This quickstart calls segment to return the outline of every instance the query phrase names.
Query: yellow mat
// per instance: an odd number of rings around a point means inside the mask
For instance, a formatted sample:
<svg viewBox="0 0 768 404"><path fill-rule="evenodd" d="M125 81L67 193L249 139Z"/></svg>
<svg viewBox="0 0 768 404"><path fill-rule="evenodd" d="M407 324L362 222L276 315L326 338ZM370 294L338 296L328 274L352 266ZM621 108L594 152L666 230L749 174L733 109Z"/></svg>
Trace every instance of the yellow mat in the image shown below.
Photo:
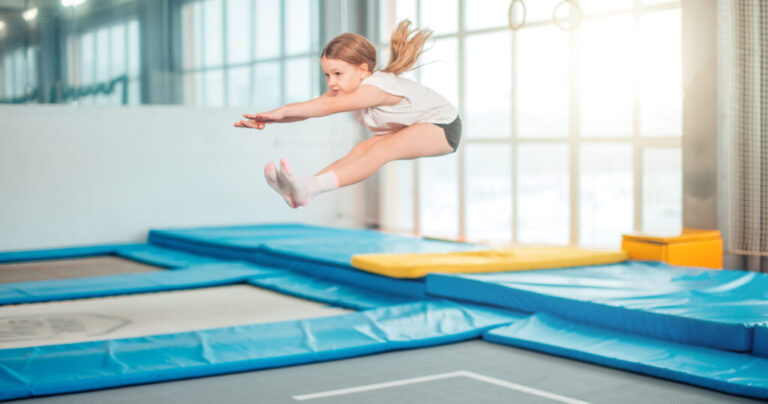
<svg viewBox="0 0 768 404"><path fill-rule="evenodd" d="M628 258L625 251L611 251L589 250L567 247L521 247L517 248L436 254L368 254L356 255L352 257L351 265L358 269L395 278L421 278L432 272L447 273L477 273L545 269L578 266L607 264L621 262Z"/></svg>

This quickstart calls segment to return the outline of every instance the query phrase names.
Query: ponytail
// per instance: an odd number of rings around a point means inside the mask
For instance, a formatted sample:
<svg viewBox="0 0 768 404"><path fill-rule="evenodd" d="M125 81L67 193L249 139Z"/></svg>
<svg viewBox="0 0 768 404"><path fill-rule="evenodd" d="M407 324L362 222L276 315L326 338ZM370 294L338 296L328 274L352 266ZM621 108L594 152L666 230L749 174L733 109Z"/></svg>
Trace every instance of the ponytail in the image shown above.
<svg viewBox="0 0 768 404"><path fill-rule="evenodd" d="M431 30L418 28L410 29L411 21L407 19L400 22L394 31L391 38L390 53L390 59L388 65L381 71L392 73L398 75L411 69L418 59L424 52L423 48L424 44L431 36L433 32Z"/></svg>

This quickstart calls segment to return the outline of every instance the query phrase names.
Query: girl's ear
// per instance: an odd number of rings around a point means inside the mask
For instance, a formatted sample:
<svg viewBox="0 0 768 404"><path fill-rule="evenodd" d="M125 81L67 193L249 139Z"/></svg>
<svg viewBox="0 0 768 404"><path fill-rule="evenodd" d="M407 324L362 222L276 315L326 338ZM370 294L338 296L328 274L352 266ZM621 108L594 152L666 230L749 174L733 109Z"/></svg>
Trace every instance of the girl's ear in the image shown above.
<svg viewBox="0 0 768 404"><path fill-rule="evenodd" d="M367 72L369 71L369 67L367 63L363 63L358 66L358 70L362 73Z"/></svg>

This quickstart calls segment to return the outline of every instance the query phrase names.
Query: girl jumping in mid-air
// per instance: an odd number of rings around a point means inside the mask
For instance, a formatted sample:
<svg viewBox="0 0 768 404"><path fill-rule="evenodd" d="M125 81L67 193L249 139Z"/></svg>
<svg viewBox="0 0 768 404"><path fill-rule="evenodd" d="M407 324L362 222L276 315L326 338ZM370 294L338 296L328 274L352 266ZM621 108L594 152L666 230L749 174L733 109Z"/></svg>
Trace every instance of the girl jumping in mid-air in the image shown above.
<svg viewBox="0 0 768 404"><path fill-rule="evenodd" d="M313 176L303 177L293 173L287 160L281 158L279 171L272 161L265 166L266 181L294 208L306 205L318 194L359 182L369 177L388 161L445 155L456 151L461 137L461 122L455 107L439 94L417 83L398 76L412 67L423 52L423 45L433 32L427 30L410 28L410 21L404 19L396 28L391 39L391 52L389 64L381 71L374 71L377 62L375 47L365 37L350 33L340 35L327 44L321 55L321 65L327 80L328 92L309 101L289 104L274 110L257 114L243 114L246 119L235 123L236 127L263 129L266 124L298 121L313 117L319 117L352 110L355 118L375 135L357 145L345 156Z"/></svg>

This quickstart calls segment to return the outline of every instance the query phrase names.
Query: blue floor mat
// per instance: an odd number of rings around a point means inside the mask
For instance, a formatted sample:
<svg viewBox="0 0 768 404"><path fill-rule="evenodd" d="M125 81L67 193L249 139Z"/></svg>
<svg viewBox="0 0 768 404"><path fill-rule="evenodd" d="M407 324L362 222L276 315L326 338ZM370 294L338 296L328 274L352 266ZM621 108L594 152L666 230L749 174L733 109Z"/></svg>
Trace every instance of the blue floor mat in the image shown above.
<svg viewBox="0 0 768 404"><path fill-rule="evenodd" d="M57 394L196 377L340 359L393 350L424 347L476 338L488 329L513 322L521 318L520 314L444 301L434 301L400 305L330 317L232 327L181 333L115 340L0 350L0 399L8 399Z"/></svg>
<svg viewBox="0 0 768 404"><path fill-rule="evenodd" d="M245 260L265 265L283 267L321 278L344 282L383 292L418 298L424 298L424 280L407 280L390 278L355 269L350 264L352 255L366 253L406 253L463 251L483 248L479 246L396 235L366 230L332 228L291 224L274 224L234 227L168 230L154 230L150 232L149 241L158 245L230 259Z"/></svg>
<svg viewBox="0 0 768 404"><path fill-rule="evenodd" d="M768 325L763 325L755 327L754 335L753 354L757 356L768 358Z"/></svg>
<svg viewBox="0 0 768 404"><path fill-rule="evenodd" d="M646 336L740 352L752 351L754 325L768 321L768 275L759 273L727 270L722 271L676 267L658 263L628 262L620 264L563 269L471 275L459 274L436 274L427 276L427 291L429 295L487 304L533 313L544 312L577 322Z"/></svg>
<svg viewBox="0 0 768 404"><path fill-rule="evenodd" d="M540 314L484 333L483 338L488 341L538 351L686 383L729 393L759 398L768 398L768 360L750 355L723 351L633 335L579 324L557 318L553 316Z"/></svg>
<svg viewBox="0 0 768 404"><path fill-rule="evenodd" d="M220 263L216 264L201 265L173 271L169 270L69 279L60 279L0 284L0 305L42 302L110 296L129 294L157 292L198 288L244 283L251 278L273 274L276 270L245 263Z"/></svg>

